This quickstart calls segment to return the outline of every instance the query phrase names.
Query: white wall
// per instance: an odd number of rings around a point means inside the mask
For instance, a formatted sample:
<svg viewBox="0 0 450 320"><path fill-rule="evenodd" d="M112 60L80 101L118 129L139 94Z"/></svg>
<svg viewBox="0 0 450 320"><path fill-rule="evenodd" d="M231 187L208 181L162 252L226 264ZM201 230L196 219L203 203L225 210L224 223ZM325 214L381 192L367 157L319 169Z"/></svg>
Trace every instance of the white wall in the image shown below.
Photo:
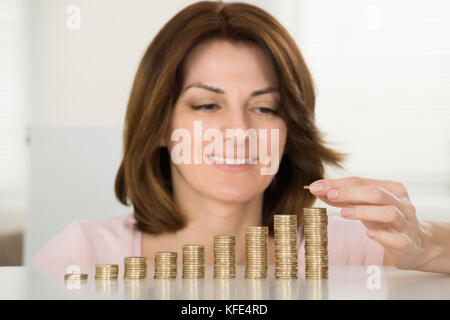
<svg viewBox="0 0 450 320"><path fill-rule="evenodd" d="M250 1L269 11L295 36L314 77L318 91L317 120L320 127L338 148L351 154L346 170L335 175L356 175L399 180L406 184L417 205L419 217L449 221L450 169L449 130L450 110L450 2L437 0L427 1L311 0L271 1ZM71 220L82 218L104 218L129 212L130 208L123 207L114 199L113 183L121 153L121 130L129 93L139 60L151 40L166 21L192 1L98 0L41 0L32 2L35 38L33 52L34 92L29 123L31 140L30 155L29 211L27 216L26 261ZM68 30L66 9L72 3L81 8L81 29Z"/></svg>
<svg viewBox="0 0 450 320"><path fill-rule="evenodd" d="M375 0L318 1L302 0L300 4L300 13L296 28L299 32L297 40L315 79L318 94L317 101L317 122L332 142L342 150L351 153L345 172L339 173L400 181L405 184L421 218L450 221L450 6L450 2L443 0L420 1L402 0L391 1Z"/></svg>
<svg viewBox="0 0 450 320"><path fill-rule="evenodd" d="M302 1L302 8L305 12L305 19L299 19L299 43L313 72L318 90L318 121L333 140L340 143L345 150L356 151L348 164L349 170L405 179L432 187L450 187L450 140L450 3L446 1L384 1L364 0L339 2L324 0L320 1Z"/></svg>
<svg viewBox="0 0 450 320"><path fill-rule="evenodd" d="M23 10L24 1L18 0L0 0L0 232L15 232L22 227L25 214L26 190L27 183L26 160L25 130L27 111L26 105L28 101L27 89L29 86L26 60L28 55L28 49L26 45L28 38L27 16Z"/></svg>
<svg viewBox="0 0 450 320"><path fill-rule="evenodd" d="M122 125L129 93L139 61L150 41L169 18L192 1L167 1L161 6L161 2L142 0L125 1L121 0L78 0L74 1L64 0L40 0L35 3L36 33L36 104L33 111L32 124L61 125ZM74 4L80 7L80 29L69 29L66 24L70 14L66 13L67 8Z"/></svg>

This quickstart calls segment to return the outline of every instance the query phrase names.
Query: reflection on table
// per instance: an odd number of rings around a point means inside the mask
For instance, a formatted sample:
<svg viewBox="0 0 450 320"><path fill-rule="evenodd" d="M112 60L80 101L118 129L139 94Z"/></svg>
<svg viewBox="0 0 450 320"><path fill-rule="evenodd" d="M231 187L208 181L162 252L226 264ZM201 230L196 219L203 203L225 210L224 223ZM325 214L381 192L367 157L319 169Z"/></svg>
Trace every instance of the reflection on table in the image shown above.
<svg viewBox="0 0 450 320"><path fill-rule="evenodd" d="M204 279L182 279L180 275L175 279L154 279L151 271L147 274L147 278L138 280L123 280L123 271L119 269L119 278L115 280L94 280L94 268L87 270L89 280L64 280L65 270L49 270L27 267L0 267L0 299L144 299L163 300L181 299L192 300L270 300L274 299L291 300L305 299L312 300L339 299L450 299L450 275L397 269L393 267L379 267L379 277L377 286L373 286L370 272L366 266L330 266L328 280L305 280L304 267L299 265L298 279L274 279L274 266L269 266L268 279L244 279L244 266L237 266L235 279L213 279L213 267L207 265ZM150 264L149 270L154 270Z"/></svg>

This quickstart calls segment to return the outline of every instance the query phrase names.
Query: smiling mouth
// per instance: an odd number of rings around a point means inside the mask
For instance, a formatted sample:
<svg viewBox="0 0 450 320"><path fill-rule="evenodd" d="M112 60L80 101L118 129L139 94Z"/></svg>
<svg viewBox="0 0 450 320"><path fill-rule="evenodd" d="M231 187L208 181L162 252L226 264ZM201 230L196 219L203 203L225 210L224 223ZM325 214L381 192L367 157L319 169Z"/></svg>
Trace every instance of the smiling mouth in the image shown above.
<svg viewBox="0 0 450 320"><path fill-rule="evenodd" d="M217 164L221 164L238 165L252 164L256 164L257 161L257 157L237 158L230 158L218 156L208 155L206 156Z"/></svg>

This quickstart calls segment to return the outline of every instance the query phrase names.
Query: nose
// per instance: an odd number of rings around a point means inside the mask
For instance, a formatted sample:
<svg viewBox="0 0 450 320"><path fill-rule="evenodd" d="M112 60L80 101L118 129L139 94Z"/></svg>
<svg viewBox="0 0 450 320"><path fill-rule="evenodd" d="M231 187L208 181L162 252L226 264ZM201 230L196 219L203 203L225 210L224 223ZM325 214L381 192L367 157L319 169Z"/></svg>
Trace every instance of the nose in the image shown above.
<svg viewBox="0 0 450 320"><path fill-rule="evenodd" d="M233 149L234 155L239 157L240 155L242 156L247 153L247 149L249 145L249 134L246 130L251 129L251 124L250 119L244 108L229 108L222 118L221 130L225 139L224 144L224 152L229 156L234 156L229 149ZM226 147L228 145L231 147Z"/></svg>
<svg viewBox="0 0 450 320"><path fill-rule="evenodd" d="M221 126L222 126L222 130L225 134L226 129L243 129L245 132L249 127L250 123L249 118L244 109L245 108L228 108L227 112L223 115Z"/></svg>

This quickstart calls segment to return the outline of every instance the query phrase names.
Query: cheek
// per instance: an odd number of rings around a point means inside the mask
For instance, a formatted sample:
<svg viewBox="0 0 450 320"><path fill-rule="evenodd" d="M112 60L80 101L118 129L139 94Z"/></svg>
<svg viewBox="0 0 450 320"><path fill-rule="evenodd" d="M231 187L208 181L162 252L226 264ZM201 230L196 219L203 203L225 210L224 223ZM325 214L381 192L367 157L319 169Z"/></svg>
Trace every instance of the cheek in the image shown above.
<svg viewBox="0 0 450 320"><path fill-rule="evenodd" d="M181 112L175 108L170 124L170 128L167 136L170 155L174 145L178 144L184 139L176 138L174 135L174 141L172 141L172 135L178 131L179 132L188 132L191 142L191 146L193 145L194 131L194 122Z"/></svg>
<svg viewBox="0 0 450 320"><path fill-rule="evenodd" d="M193 120L192 120L185 114L175 109L170 123L170 128L169 137L170 139L170 135L174 130L179 129L185 129L189 131L189 132L193 132L194 124Z"/></svg>
<svg viewBox="0 0 450 320"><path fill-rule="evenodd" d="M285 126L284 125L281 129L280 127L280 135L279 139L280 143L280 154L281 156L284 152L284 148L286 143L287 135L287 130Z"/></svg>
<svg viewBox="0 0 450 320"><path fill-rule="evenodd" d="M267 142L268 152L270 152L276 148L278 149L278 153L280 157L281 158L283 154L285 145L286 144L287 134L287 129L283 121L280 120L275 123L273 123L271 127L266 127L263 129L267 129ZM270 133L274 130L278 130L278 138L277 140L277 136Z"/></svg>

